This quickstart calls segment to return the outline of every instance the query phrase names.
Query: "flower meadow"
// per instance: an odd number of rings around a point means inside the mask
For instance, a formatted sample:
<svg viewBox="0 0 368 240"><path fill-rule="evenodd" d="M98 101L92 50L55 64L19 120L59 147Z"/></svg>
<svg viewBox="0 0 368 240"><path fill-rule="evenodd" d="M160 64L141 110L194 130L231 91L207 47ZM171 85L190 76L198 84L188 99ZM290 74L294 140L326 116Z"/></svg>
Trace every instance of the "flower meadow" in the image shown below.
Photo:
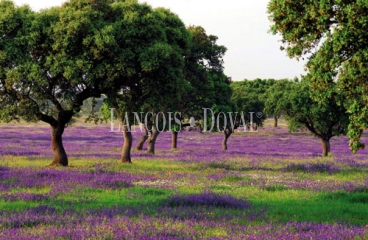
<svg viewBox="0 0 368 240"><path fill-rule="evenodd" d="M133 134L132 164L119 163L121 147L123 143L122 133L110 132L110 125L77 124L65 130L63 141L69 158L69 167L47 167L52 161L50 142L51 138L50 127L42 124L0 124L0 239L368 239L368 150L362 150L355 154L350 154L347 137L331 138L331 154L325 158L320 157L322 149L320 141L307 132L289 133L284 125L277 128L271 127L271 122L267 122L256 132L236 132L228 139L228 151L221 150L222 133L199 133L194 131L179 132L177 149L171 149L171 132L161 132L157 140L155 156L133 149L142 134L138 127ZM363 134L362 141L368 144L368 134Z"/></svg>

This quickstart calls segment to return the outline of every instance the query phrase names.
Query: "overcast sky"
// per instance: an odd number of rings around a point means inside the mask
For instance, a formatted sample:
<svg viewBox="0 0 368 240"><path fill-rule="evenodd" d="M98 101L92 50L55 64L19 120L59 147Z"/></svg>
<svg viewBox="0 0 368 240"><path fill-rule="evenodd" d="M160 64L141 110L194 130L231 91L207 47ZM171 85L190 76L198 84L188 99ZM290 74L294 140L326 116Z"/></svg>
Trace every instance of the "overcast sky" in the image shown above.
<svg viewBox="0 0 368 240"><path fill-rule="evenodd" d="M168 8L179 16L187 26L192 25L198 25L203 27L207 33L218 36L218 43L227 47L227 52L224 58L225 64L225 74L231 77L235 80L262 78L262 79L269 78L279 79L284 78L293 78L304 73L304 63L290 58L286 56L286 52L280 50L280 37L269 34L268 32L270 24L267 13L267 4L270 0L230 0L226 1L210 0L138 0L141 2L146 2L154 7L163 7ZM59 0L36 1L32 0L15 0L17 5L28 4L35 10L52 6L60 5L65 1Z"/></svg>

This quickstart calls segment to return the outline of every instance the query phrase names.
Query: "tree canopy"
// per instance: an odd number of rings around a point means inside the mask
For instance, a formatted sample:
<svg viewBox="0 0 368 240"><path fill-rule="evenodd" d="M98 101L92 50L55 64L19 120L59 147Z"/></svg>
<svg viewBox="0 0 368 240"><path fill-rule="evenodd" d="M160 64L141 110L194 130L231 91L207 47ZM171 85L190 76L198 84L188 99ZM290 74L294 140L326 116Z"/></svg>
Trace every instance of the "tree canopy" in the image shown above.
<svg viewBox="0 0 368 240"><path fill-rule="evenodd" d="M368 34L367 30L368 16L368 3L364 1L338 0L315 1L271 0L268 6L269 17L272 22L271 30L272 34L281 34L284 45L280 48L285 49L289 56L297 58L304 57L308 58L309 80L313 90L313 97L322 103L333 97L335 90L336 81L339 89L345 94L347 110L351 114L348 135L350 139L350 146L353 152L365 146L359 140L362 133L368 126L368 84L366 80L368 72Z"/></svg>
<svg viewBox="0 0 368 240"><path fill-rule="evenodd" d="M256 78L258 79L251 80L245 79L242 81L233 82L231 85L233 92L231 99L233 103L235 103L237 111L254 112L254 116L256 116L256 113L263 114L253 118L253 122L262 127L263 122L267 116L265 110L265 104L269 96L268 92L270 88L279 82L281 80L269 79L264 79ZM249 122L249 113L248 115L247 122Z"/></svg>
<svg viewBox="0 0 368 240"><path fill-rule="evenodd" d="M187 28L190 36L189 48L185 56L184 76L186 81L188 82L187 88L184 92L183 98L186 101L181 101L180 109L186 117L194 117L198 119L202 117L203 108L211 108L215 104L221 102L219 98L219 92L225 92L224 99L229 98L231 94L230 89L226 81L227 77L223 72L223 57L227 50L225 46L219 45L217 43L217 36L207 34L204 28L200 26L190 26Z"/></svg>
<svg viewBox="0 0 368 240"><path fill-rule="evenodd" d="M280 118L281 114L285 112L285 105L283 101L283 96L288 93L291 89L290 88L293 82L287 79L282 79L277 81L271 86L266 90L264 98L265 99L264 106L265 104L264 110L265 114L272 114L274 119L274 127L278 127L278 119Z"/></svg>
<svg viewBox="0 0 368 240"><path fill-rule="evenodd" d="M300 82L292 83L287 92L282 97L281 104L283 104L282 109L284 109L288 123L288 127L291 132L295 132L302 128L306 128L321 140L323 149L322 156L327 156L330 150L330 140L332 137L346 134L349 121L349 117L343 104L344 98L343 94L335 92L335 95L327 101L323 103L319 103L311 98L311 88L307 79L303 78Z"/></svg>

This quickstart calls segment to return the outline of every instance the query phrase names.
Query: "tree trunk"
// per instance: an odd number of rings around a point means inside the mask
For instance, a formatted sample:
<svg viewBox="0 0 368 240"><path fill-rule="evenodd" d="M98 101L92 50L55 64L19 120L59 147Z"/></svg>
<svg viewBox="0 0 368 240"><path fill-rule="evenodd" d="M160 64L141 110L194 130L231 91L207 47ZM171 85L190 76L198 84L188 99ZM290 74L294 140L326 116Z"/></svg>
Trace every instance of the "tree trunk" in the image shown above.
<svg viewBox="0 0 368 240"><path fill-rule="evenodd" d="M322 152L322 157L324 157L328 156L328 154L330 151L330 144L329 139L321 139L323 151Z"/></svg>
<svg viewBox="0 0 368 240"><path fill-rule="evenodd" d="M126 126L124 126L123 129L123 133L124 141L122 149L121 158L121 162L126 163L131 163L131 149L133 141L132 135L130 131L128 131L128 127Z"/></svg>
<svg viewBox="0 0 368 240"><path fill-rule="evenodd" d="M145 135L142 135L138 144L137 145L137 150L143 150L143 146L146 141L147 140L149 136L149 132L146 126L144 127L145 129Z"/></svg>
<svg viewBox="0 0 368 240"><path fill-rule="evenodd" d="M278 118L274 116L274 126L275 128L278 127Z"/></svg>
<svg viewBox="0 0 368 240"><path fill-rule="evenodd" d="M225 129L224 132L224 138L222 142L222 146L223 150L227 150L228 149L227 145L227 141L230 136L232 132L230 129Z"/></svg>
<svg viewBox="0 0 368 240"><path fill-rule="evenodd" d="M65 128L65 124L63 124L59 122L56 126L51 126L52 130L52 136L51 145L54 158L53 161L50 166L68 166L68 158L65 150L63 146L62 137Z"/></svg>
<svg viewBox="0 0 368 240"><path fill-rule="evenodd" d="M174 131L172 131L172 149L176 149L177 147L178 132Z"/></svg>
<svg viewBox="0 0 368 240"><path fill-rule="evenodd" d="M137 146L137 150L143 150L143 146L147 139L148 139L148 135L146 134L144 135L142 135L139 142L138 142Z"/></svg>
<svg viewBox="0 0 368 240"><path fill-rule="evenodd" d="M154 129L152 133L148 139L147 143L148 143L147 153L152 154L156 153L155 152L155 142L159 134L159 131L156 129Z"/></svg>

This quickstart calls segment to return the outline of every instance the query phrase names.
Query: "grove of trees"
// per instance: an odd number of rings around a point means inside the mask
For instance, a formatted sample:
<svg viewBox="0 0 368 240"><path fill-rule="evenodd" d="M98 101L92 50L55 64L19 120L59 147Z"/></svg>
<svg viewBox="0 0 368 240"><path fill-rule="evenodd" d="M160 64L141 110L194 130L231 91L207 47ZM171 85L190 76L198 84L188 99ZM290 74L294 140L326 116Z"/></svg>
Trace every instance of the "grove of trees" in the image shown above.
<svg viewBox="0 0 368 240"><path fill-rule="evenodd" d="M211 130L223 133L222 149L227 150L229 136L240 126L253 122L261 127L267 116L274 117L274 127L278 127L278 119L284 115L291 132L306 128L322 141L322 156L327 156L330 150L330 138L347 134L351 139L351 147L354 152L363 146L358 140L368 124L367 93L368 86L365 82L367 57L366 48L367 33L364 29L366 4L347 1L315 3L309 1L271 0L268 9L272 23L271 29L274 34L280 33L290 57L307 57L309 73L300 80L255 79L231 82L224 73L223 58L227 49L217 43L217 36L211 35L201 26L186 26L177 15L164 8L153 8L147 4L136 1L92 0L71 0L59 6L34 12L27 6L16 6L10 0L0 0L0 121L8 122L21 119L30 122L43 121L51 126L52 165L68 166L68 157L63 145L62 137L65 129L86 103L92 112L88 119L97 119L94 99L103 97L102 114L109 120L112 107L121 123L124 141L121 152L121 162L132 163L131 153L133 138L130 130L137 117L132 112L151 112L144 125L144 132L137 146L140 151L146 141L148 153L155 154L155 144L161 130L172 131L172 148L178 148L178 135L181 130L180 126L189 126L189 117L194 117L205 132L210 130L203 122L212 121L203 117L203 109L208 109L225 125ZM168 120L162 117L172 116ZM250 119L249 111L254 117Z"/></svg>
<svg viewBox="0 0 368 240"><path fill-rule="evenodd" d="M68 158L63 146L62 135L73 117L80 112L84 101L90 98L100 98L103 94L107 97L106 102L115 109L123 127L124 144L122 148L121 162L131 162L130 152L132 145L132 136L129 130L131 114L126 118L126 114L141 110L166 113L179 110L193 111L201 106L221 106L222 102L218 93L228 88L226 96L230 97L231 92L223 72L222 57L227 49L216 44L217 36L206 35L204 28L192 26L187 29L178 16L166 9L161 8L153 9L148 4L141 4L136 1L124 1L72 0L60 6L34 12L27 5L19 7L9 0L1 0L0 5L0 32L1 36L0 47L1 54L0 63L0 119L6 122L22 119L28 122L42 121L50 124L52 132L52 148L54 159L51 165L68 165ZM155 127L155 114L150 120L153 130L148 140L150 153L154 153L154 144L159 132ZM193 100L183 102L183 98Z"/></svg>

